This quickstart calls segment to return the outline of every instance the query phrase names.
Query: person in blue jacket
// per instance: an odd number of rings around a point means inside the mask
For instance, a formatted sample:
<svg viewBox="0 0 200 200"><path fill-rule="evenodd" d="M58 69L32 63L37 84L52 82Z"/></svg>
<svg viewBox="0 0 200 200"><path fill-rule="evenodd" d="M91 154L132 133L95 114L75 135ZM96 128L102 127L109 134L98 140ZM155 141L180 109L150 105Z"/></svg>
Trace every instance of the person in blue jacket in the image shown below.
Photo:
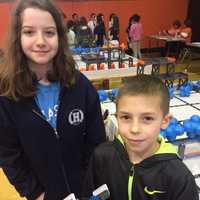
<svg viewBox="0 0 200 200"><path fill-rule="evenodd" d="M95 89L85 76L75 69L75 62L72 57L68 48L66 33L60 12L50 0L19 0L13 13L8 42L0 68L0 165L9 180L15 187L18 192L29 200L62 200L71 193L75 193L76 197L80 195L81 185L90 156L96 146L105 140L105 132L98 95Z"/></svg>

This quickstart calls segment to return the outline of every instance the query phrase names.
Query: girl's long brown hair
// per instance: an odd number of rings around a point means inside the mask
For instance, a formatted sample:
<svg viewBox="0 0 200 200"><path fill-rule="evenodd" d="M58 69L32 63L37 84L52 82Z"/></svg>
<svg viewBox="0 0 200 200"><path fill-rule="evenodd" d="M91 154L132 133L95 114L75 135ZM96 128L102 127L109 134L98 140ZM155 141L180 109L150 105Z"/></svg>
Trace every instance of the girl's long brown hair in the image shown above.
<svg viewBox="0 0 200 200"><path fill-rule="evenodd" d="M53 61L53 66L52 71L48 72L48 79L51 81L59 80L62 86L71 87L75 82L76 73L75 66L75 62L73 59L68 47L66 32L61 13L56 7L51 0L19 0L16 6L12 15L9 34L7 40L7 44L4 50L4 54L3 59L0 65L0 96L5 96L12 99L17 101L21 98L27 97L31 97L35 95L36 89L35 84L33 84L36 79L36 75L32 72L30 70L27 63L27 59L22 50L21 45L21 30L22 24L21 19L21 15L24 10L31 7L36 8L47 11L51 14L55 22L57 27L58 37L58 51Z"/></svg>

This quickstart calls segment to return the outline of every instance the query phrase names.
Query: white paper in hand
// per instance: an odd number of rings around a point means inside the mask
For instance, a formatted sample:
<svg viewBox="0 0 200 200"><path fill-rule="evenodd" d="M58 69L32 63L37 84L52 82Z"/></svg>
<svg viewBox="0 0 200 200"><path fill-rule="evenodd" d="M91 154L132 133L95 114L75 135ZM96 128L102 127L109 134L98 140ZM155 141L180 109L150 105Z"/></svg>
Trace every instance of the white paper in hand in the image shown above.
<svg viewBox="0 0 200 200"><path fill-rule="evenodd" d="M63 199L66 200L76 200L74 193L72 193L65 198Z"/></svg>
<svg viewBox="0 0 200 200"><path fill-rule="evenodd" d="M105 184L101 186L94 191L93 192L93 196L98 196L103 193L106 192L108 192L109 194L109 192L108 188L106 184Z"/></svg>

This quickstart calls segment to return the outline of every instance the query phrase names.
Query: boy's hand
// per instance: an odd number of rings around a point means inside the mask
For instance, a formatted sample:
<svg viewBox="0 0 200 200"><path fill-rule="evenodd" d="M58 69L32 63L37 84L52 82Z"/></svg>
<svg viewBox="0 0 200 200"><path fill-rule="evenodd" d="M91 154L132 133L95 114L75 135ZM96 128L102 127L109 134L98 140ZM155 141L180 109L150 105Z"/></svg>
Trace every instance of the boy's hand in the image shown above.
<svg viewBox="0 0 200 200"><path fill-rule="evenodd" d="M43 193L38 197L37 196L36 200L44 200L44 193Z"/></svg>

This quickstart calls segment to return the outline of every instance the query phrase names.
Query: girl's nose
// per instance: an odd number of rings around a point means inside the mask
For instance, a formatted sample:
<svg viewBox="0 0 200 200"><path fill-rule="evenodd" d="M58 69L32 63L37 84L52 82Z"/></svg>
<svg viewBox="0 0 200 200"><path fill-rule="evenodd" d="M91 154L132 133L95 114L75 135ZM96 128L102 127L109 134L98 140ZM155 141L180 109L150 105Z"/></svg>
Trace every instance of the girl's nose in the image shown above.
<svg viewBox="0 0 200 200"><path fill-rule="evenodd" d="M36 40L36 44L39 46L41 46L45 45L45 39L43 34L42 33L38 33L37 36Z"/></svg>

